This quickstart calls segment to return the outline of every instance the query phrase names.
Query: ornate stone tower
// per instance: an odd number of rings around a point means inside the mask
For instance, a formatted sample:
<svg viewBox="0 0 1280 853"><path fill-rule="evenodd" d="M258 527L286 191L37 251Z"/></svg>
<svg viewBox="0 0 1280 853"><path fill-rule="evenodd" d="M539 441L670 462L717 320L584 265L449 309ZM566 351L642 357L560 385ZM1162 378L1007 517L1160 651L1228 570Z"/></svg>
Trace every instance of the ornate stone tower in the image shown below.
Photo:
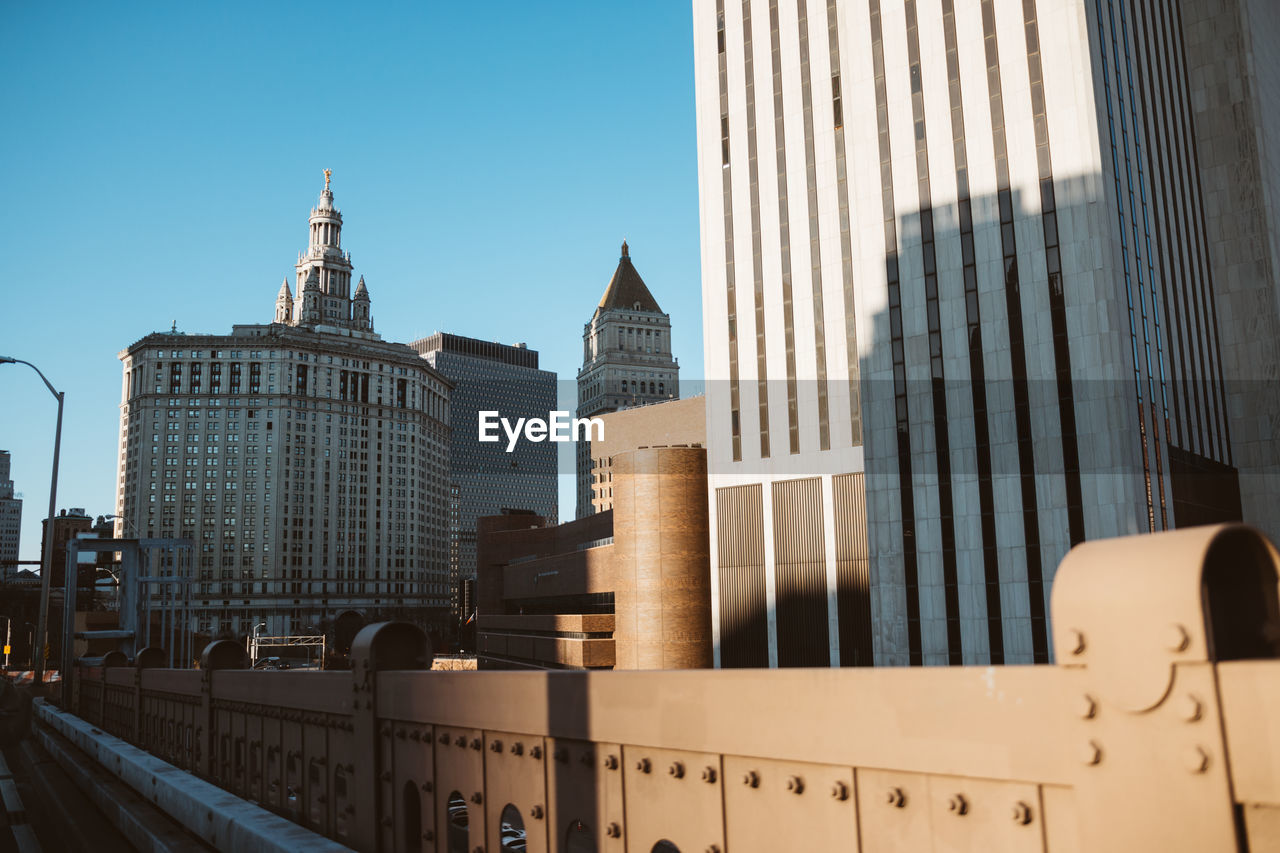
<svg viewBox="0 0 1280 853"><path fill-rule="evenodd" d="M624 240L618 265L591 319L583 328L584 361L578 375L578 417L582 418L678 398L678 364L672 355L670 317L663 312L632 264L628 245ZM592 462L588 442L579 442L577 446L577 517L592 513Z"/></svg>
<svg viewBox="0 0 1280 853"><path fill-rule="evenodd" d="M286 279L282 281L282 285L277 297L276 308L275 322L282 324L291 324L293 317L293 297Z"/></svg>
<svg viewBox="0 0 1280 853"><path fill-rule="evenodd" d="M358 283L352 302L352 327L360 330L371 330L371 304L369 294L362 275Z"/></svg>
<svg viewBox="0 0 1280 853"><path fill-rule="evenodd" d="M309 216L309 243L306 251L299 254L296 266L296 298L290 295L287 280L277 297L276 322L294 325L324 325L364 331L372 331L370 299L362 279L353 298L351 291L352 266L350 253L343 253L341 246L342 215L335 206L330 188L331 170L325 169L325 188ZM292 302L286 307L285 300Z"/></svg>

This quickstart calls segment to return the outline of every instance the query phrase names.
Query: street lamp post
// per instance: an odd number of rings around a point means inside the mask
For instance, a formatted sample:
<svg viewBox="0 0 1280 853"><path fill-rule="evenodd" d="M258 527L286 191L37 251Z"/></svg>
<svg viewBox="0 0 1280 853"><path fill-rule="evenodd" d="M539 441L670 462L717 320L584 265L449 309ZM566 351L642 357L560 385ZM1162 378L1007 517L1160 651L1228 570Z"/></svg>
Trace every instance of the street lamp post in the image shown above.
<svg viewBox="0 0 1280 853"><path fill-rule="evenodd" d="M261 628L267 627L267 622L262 622L255 625L250 642L250 662L251 666L256 665L258 654L258 642L259 632Z"/></svg>
<svg viewBox="0 0 1280 853"><path fill-rule="evenodd" d="M108 514L103 516L103 520L119 520L125 528L132 528L134 533L134 538L141 538L135 525L129 520L122 516L114 514ZM119 569L112 571L108 570L114 583L115 590L116 606L118 611L119 606L120 592L120 582Z"/></svg>
<svg viewBox="0 0 1280 853"><path fill-rule="evenodd" d="M133 530L135 538L141 538L137 528L130 520L123 516L113 514L103 515L103 520L118 520L122 522L124 526Z"/></svg>
<svg viewBox="0 0 1280 853"><path fill-rule="evenodd" d="M36 372L57 401L58 405L49 500L49 505L45 547L42 555L41 590L35 639L39 641L39 648L33 649L34 663L34 685L42 685L45 666L45 648L47 644L48 610L52 570L53 538L52 526L56 511L56 491L57 487L63 407L65 394L56 390L40 370L30 362L6 356L0 356L0 364L10 363L27 365ZM63 678L69 677L69 673L62 673Z"/></svg>

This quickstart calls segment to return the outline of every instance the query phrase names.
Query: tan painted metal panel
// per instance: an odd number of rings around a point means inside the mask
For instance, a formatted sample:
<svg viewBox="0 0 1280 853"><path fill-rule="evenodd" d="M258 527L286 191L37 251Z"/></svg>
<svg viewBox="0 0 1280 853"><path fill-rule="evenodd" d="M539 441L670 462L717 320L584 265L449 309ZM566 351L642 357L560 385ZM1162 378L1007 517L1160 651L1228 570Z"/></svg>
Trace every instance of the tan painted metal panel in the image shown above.
<svg viewBox="0 0 1280 853"><path fill-rule="evenodd" d="M544 743L542 738L531 739L516 733L488 732L485 736L486 821L484 827L489 850L502 850L501 821L506 805L514 806L525 832L526 850L530 853L545 853L548 849L546 778L547 774L546 756L533 756Z"/></svg>
<svg viewBox="0 0 1280 853"><path fill-rule="evenodd" d="M930 776L928 783L934 853L1042 853L1045 849L1043 816L1037 785L957 777Z"/></svg>
<svg viewBox="0 0 1280 853"><path fill-rule="evenodd" d="M858 852L857 814L853 772L851 768L726 756L723 760L724 776L723 785L727 849L739 853L773 853L785 850L838 851Z"/></svg>
<svg viewBox="0 0 1280 853"><path fill-rule="evenodd" d="M550 738L546 741L552 763L548 765L548 810L547 827L552 843L551 849L559 852L571 828L580 822L590 833L600 853L620 853L625 850L625 816L623 792L622 748L619 744L597 743Z"/></svg>
<svg viewBox="0 0 1280 853"><path fill-rule="evenodd" d="M626 853L649 853L658 841L667 840L681 850L702 851L715 847L724 851L722 811L722 788L720 778L710 783L702 781L703 768L713 767L720 776L720 756L710 753L624 746L623 755L626 819Z"/></svg>
<svg viewBox="0 0 1280 853"><path fill-rule="evenodd" d="M448 808L451 794L456 791L467 804L467 818L470 849L483 845L486 821L486 810L483 747L483 730L453 727L435 727L436 791L436 823L442 837L447 834L449 821Z"/></svg>
<svg viewBox="0 0 1280 853"><path fill-rule="evenodd" d="M1280 712L1280 661L1234 661L1217 665L1218 679L1234 795L1237 802L1280 806Z"/></svg>
<svg viewBox="0 0 1280 853"><path fill-rule="evenodd" d="M1079 829L1079 817L1076 805L1075 791L1069 787L1045 785L1041 789L1041 799L1044 815L1046 848L1049 853L1077 853L1084 850L1080 840Z"/></svg>
<svg viewBox="0 0 1280 853"><path fill-rule="evenodd" d="M932 849L932 814L928 779L925 775L876 770L857 769L856 777L860 840L862 853L925 853Z"/></svg>

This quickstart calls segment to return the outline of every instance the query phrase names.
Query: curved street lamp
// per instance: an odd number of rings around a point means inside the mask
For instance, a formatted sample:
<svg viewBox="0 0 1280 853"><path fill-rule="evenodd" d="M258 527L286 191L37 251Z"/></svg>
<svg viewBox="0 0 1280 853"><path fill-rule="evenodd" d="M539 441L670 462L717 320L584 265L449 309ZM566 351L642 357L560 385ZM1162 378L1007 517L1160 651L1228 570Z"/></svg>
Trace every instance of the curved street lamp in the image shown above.
<svg viewBox="0 0 1280 853"><path fill-rule="evenodd" d="M65 394L56 390L40 370L33 364L27 361L6 356L0 356L0 364L24 364L36 372L57 401L58 405L49 500L48 525L42 557L41 588L36 635L39 645L32 650L34 661L34 685L38 688L42 685L45 666L45 648L47 644L48 608L52 570L53 537L52 526L56 511L56 491L57 487L63 407ZM62 673L63 678L69 677L69 673Z"/></svg>

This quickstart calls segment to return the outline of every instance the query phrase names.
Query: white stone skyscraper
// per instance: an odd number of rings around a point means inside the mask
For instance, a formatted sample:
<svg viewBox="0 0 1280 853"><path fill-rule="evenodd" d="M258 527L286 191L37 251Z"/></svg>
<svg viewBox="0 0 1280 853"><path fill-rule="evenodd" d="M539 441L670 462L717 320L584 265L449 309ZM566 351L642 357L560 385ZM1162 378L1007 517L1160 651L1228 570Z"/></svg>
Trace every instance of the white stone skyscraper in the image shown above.
<svg viewBox="0 0 1280 853"><path fill-rule="evenodd" d="M369 296L362 279L351 294L352 258L341 249L342 216L334 206L327 172L325 188L311 213L309 245L296 264L297 298L284 283L277 297L274 324L235 325L230 335L153 332L120 353L124 375L116 514L123 516L116 535L192 538L196 544L193 630L250 633L257 622L267 622L267 633L298 633L348 611L443 623L447 611L448 381L406 345L384 341L372 329Z"/></svg>
<svg viewBox="0 0 1280 853"><path fill-rule="evenodd" d="M577 376L578 396L577 417L584 418L679 397L679 365L672 353L670 316L663 312L631 262L628 245L624 240L618 265L590 321L583 326L583 364ZM592 497L593 472L589 441L575 443L577 476L577 518L594 513Z"/></svg>
<svg viewBox="0 0 1280 853"><path fill-rule="evenodd" d="M715 629L719 665L954 664L1047 662L1051 650L1048 604L1054 569L1070 547L1083 540L1240 518L1280 537L1280 236L1280 129L1272 115L1279 19L1273 3L1235 0L694 0L694 21Z"/></svg>

